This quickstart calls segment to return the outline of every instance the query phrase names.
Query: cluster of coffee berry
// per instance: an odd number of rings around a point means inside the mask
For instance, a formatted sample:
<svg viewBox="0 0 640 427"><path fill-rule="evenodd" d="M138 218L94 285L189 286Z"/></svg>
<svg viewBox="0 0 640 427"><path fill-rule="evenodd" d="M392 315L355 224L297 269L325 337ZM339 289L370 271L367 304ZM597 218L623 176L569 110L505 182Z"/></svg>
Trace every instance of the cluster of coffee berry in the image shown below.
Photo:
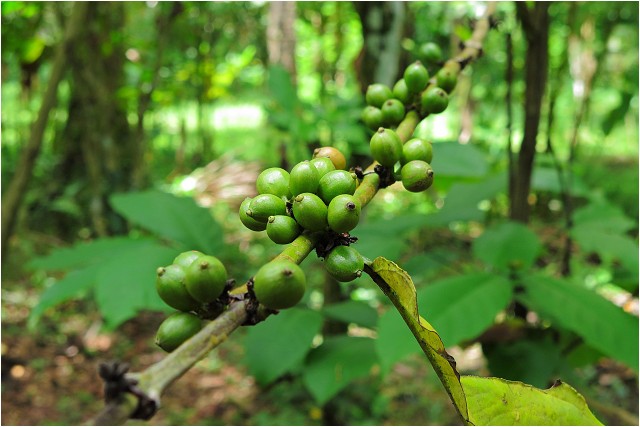
<svg viewBox="0 0 640 427"><path fill-rule="evenodd" d="M415 110L423 117L429 114L438 114L448 107L448 93L455 87L460 65L454 61L448 61L438 72L435 79L429 79L429 72L419 60L405 68L403 76L391 89L386 85L378 83L370 85L367 89L365 97L368 104L363 111L362 116L363 122L375 132L370 141L371 153L375 160L387 169L395 172L394 179L401 180L406 190L413 192L422 192L432 185L434 172L430 165L433 155L431 143L420 138L413 138L403 144L394 130L405 118L407 111ZM400 166L394 171L396 165Z"/></svg>
<svg viewBox="0 0 640 427"><path fill-rule="evenodd" d="M358 225L362 205L354 195L358 184L358 178L355 172L346 171L346 157L335 147L322 147L314 151L313 159L303 161L297 164L288 172L281 168L272 167L265 170L258 176L256 184L258 195L244 200L239 209L240 220L246 227L254 231L266 231L269 238L277 244L289 244L304 231L325 233L337 237L346 235ZM360 276L364 267L364 258L353 248L342 243L331 248L324 256L324 266L331 276L340 281L350 281ZM265 286L259 270L254 280L254 291L258 300L269 308L281 308L268 301L267 295L277 294L274 290L264 291L268 286L278 286L271 281ZM283 269L287 271L297 271L292 264ZM294 305L299 301L291 299L290 304ZM348 239L342 239L343 243L348 243ZM272 268L269 263L264 268Z"/></svg>
<svg viewBox="0 0 640 427"><path fill-rule="evenodd" d="M188 251L180 254L176 257L171 265L158 268L157 272L156 287L157 293L166 304L180 311L169 316L159 327L156 337L156 344L169 353L201 329L201 315L209 311L207 306L213 304L224 292L227 282L227 272L221 261L215 257L196 251Z"/></svg>
<svg viewBox="0 0 640 427"><path fill-rule="evenodd" d="M340 151L332 147L322 147L314 151L313 159L300 162L289 171L275 167L268 168L259 175L256 182L258 195L244 200L239 209L239 217L243 225L254 231L265 231L270 239L277 244L290 244L303 232L323 234L320 241L327 244L317 253L324 258L323 264L328 273L338 281L347 282L360 277L364 268L364 259L358 251L349 244L356 240L348 234L359 222L361 205L355 194L358 182L365 174L346 170L346 159ZM390 182L401 180L407 191L418 192L428 189L433 181L433 171L430 165L433 153L431 143L419 138L410 139L404 144L394 129L404 120L408 111L415 110L422 117L444 111L448 104L448 93L455 87L459 66L456 62L447 62L431 81L428 70L417 60L407 67L402 78L391 88L381 84L371 84L366 91L367 106L362 117L365 124L375 131L370 141L371 155L380 164L374 172L391 178ZM226 267L216 258L193 250L177 256L170 266L158 268L156 287L158 294L170 306L180 311L168 317L159 327L155 342L166 351L171 351L200 330L202 319L215 317L229 302ZM292 261L277 258L261 267L249 283L249 292L266 308L276 310L289 308L301 301L306 289L306 278L302 269ZM434 59L436 53L424 49Z"/></svg>

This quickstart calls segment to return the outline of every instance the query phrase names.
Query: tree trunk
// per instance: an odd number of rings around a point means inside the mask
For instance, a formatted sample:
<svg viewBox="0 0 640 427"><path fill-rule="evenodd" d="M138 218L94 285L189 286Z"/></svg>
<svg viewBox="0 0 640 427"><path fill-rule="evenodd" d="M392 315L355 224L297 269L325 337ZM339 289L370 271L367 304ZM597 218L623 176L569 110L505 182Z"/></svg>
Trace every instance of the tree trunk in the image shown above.
<svg viewBox="0 0 640 427"><path fill-rule="evenodd" d="M267 32L267 41L268 59L270 65L280 65L289 73L293 86L296 87L297 75L295 60L295 28L296 6L295 2L289 1L283 2L272 2L269 4ZM288 169L287 150L286 143L279 140L280 166L284 169Z"/></svg>
<svg viewBox="0 0 640 427"><path fill-rule="evenodd" d="M281 2L271 2L269 5L267 35L267 44L269 63L282 65L289 73L292 79L294 86L297 79L295 59L295 45L296 43L294 26L296 14L296 4L292 1L285 1Z"/></svg>
<svg viewBox="0 0 640 427"><path fill-rule="evenodd" d="M537 136L541 113L541 107L547 79L549 18L548 13L549 3L543 2L536 2L530 10L526 2L516 2L517 13L522 24L527 41L527 46L525 80L526 85L525 96L525 120L523 141L515 164L516 168L513 185L510 189L511 208L509 217L513 220L527 223L529 219L529 196Z"/></svg>
<svg viewBox="0 0 640 427"><path fill-rule="evenodd" d="M85 23L88 5L83 2L78 2L74 5L66 27L64 38L58 47L51 71L47 88L45 93L36 119L32 126L30 137L21 154L19 164L2 200L3 207L2 212L2 238L1 242L2 262L6 259L8 241L13 232L20 207L28 188L34 166L42 146L44 132L47 124L50 111L54 108L57 102L57 91L67 65L68 57L75 39L79 32L81 26Z"/></svg>
<svg viewBox="0 0 640 427"><path fill-rule="evenodd" d="M373 83L382 83L392 87L400 72L402 63L401 59L403 52L401 45L402 38L405 36L406 6L405 2L376 2L364 1L362 2L354 2L354 6L361 19L364 44L363 48L356 62L356 71L361 87L362 93L365 93L368 86Z"/></svg>
<svg viewBox="0 0 640 427"><path fill-rule="evenodd" d="M118 97L118 92L123 83L124 44L112 35L121 33L124 22L124 4L116 2L88 2L88 16L79 35L83 41L70 55L68 62L72 75L68 119L61 139L63 162L58 166L57 178L63 185L74 180L86 183L77 200L84 212L88 212L88 224L98 236L103 236L122 229L120 220L108 207L107 198L111 193L129 189L136 152L133 136L127 120L127 111L123 100Z"/></svg>

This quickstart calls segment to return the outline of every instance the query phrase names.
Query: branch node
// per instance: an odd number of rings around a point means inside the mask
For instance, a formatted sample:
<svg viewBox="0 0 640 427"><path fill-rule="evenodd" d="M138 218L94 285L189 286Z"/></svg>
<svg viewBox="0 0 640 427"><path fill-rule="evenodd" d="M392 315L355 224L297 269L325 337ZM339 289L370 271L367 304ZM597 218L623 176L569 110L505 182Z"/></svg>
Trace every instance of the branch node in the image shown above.
<svg viewBox="0 0 640 427"><path fill-rule="evenodd" d="M148 420L156 413L159 407L159 399L150 397L141 389L138 386L138 380L131 377L127 377L126 373L129 369L129 364L115 361L111 362L104 362L99 365L99 375L104 381L104 393L106 405L108 404L120 401L125 393L132 393L138 400L137 406L130 416L130 418Z"/></svg>
<svg viewBox="0 0 640 427"><path fill-rule="evenodd" d="M374 167L374 172L378 174L380 178L379 188L381 189L389 186L396 182L393 172L393 169L385 167L379 164Z"/></svg>

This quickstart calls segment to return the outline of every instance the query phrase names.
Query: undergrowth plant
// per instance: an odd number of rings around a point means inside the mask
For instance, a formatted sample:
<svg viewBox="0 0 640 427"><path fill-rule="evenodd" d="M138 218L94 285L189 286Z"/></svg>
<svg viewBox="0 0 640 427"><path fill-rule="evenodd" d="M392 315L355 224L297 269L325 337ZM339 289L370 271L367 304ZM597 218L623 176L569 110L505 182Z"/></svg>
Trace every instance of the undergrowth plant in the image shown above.
<svg viewBox="0 0 640 427"><path fill-rule="evenodd" d="M417 126L425 117L445 111L461 70L481 55L483 40L491 26L491 5L458 55L443 62L439 48L431 42L420 48L427 65L437 64L438 70L432 76L420 60L409 65L393 89L377 82L367 89L362 121L373 131L368 145L375 162L364 169L357 166L349 168L344 155L335 147L321 147L309 158L287 170L269 166L257 177L257 196L244 200L237 214L247 229L265 233L275 244L286 245L279 255L258 269L246 283L237 285L217 255L223 248L217 230L207 229L208 221L200 217L196 223L184 225L183 253L178 254L150 239L135 243L116 241L104 244L109 248L151 246L153 255L140 265L139 260L128 263L147 278L156 266L156 291L161 300L174 310L158 328L156 342L169 355L140 374L130 374L126 364L102 364L99 373L105 381L106 409L91 421L97 424L120 424L131 418L150 419L159 408L161 392L242 325L271 324L280 331L278 342L283 345L297 337L287 335L289 324L297 322L316 325L307 331L312 338L320 322L295 308L305 294L307 282L301 263L315 250L327 273L339 282L352 282L366 273L388 297L434 369L464 425L512 424L517 425L542 425L546 424L599 425L581 395L561 380L546 391L521 382L460 375L437 330L419 312L421 297L408 273L392 261L380 256L370 259L359 252L357 230L362 211L378 193L399 180L407 191L418 193L427 190L438 176L431 164L435 155L431 143L414 135ZM480 333L514 297L550 317L564 327L582 334L583 339L605 354L613 354L628 364L637 363L637 352L620 340L626 332L606 338L578 323L595 322L582 311L564 316L558 314L576 307L565 299L578 298L625 330L633 330L633 318L589 291L564 281L541 280L534 275L518 276L532 266L541 246L535 235L521 224L504 223L473 243L474 258L488 266L487 271L463 274L446 282L452 298L472 295L476 303L491 307L477 325L470 325L470 334ZM47 307L82 290L88 276L96 283L114 282L107 266L93 267L90 261L63 293L45 295L31 322ZM335 385L311 388L315 398L324 403L337 392ZM352 349L366 356L373 348L359 342ZM317 376L307 375L305 381L312 384L322 382L323 370ZM270 381L283 373L281 366L264 375ZM111 321L116 324L136 309L132 307ZM346 371L340 389L354 373ZM476 186L471 198L484 193ZM116 301L105 298L104 305L116 305ZM157 203L156 195L148 198ZM164 228L159 220L157 230Z"/></svg>

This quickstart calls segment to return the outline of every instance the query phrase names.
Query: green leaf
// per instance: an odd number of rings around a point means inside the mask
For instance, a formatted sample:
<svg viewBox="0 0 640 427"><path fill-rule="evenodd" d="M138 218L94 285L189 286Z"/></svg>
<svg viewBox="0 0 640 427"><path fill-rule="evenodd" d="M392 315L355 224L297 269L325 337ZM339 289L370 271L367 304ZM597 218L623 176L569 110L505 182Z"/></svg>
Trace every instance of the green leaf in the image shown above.
<svg viewBox="0 0 640 427"><path fill-rule="evenodd" d="M24 42L22 52L21 58L22 62L29 64L35 62L42 54L46 45L43 39L36 37L31 38Z"/></svg>
<svg viewBox="0 0 640 427"><path fill-rule="evenodd" d="M467 397L470 421L476 425L602 425L590 411L583 397L574 389L567 384L563 383L558 384L546 390L541 390L520 382L509 381L498 378L483 378L471 376L463 376L461 380Z"/></svg>
<svg viewBox="0 0 640 427"><path fill-rule="evenodd" d="M506 176L503 172L486 178L479 182L465 183L455 183L449 190L446 196L443 208L435 214L429 216L429 224L436 225L445 225L453 221L478 221L483 219L486 214L478 208L479 203L485 200L491 200L498 194L505 191L506 187ZM440 173L436 169L436 174Z"/></svg>
<svg viewBox="0 0 640 427"><path fill-rule="evenodd" d="M344 301L346 302L336 303L323 307L322 312L327 317L347 323L354 323L367 328L375 328L378 319L378 315L375 309L365 302L357 301Z"/></svg>
<svg viewBox="0 0 640 427"><path fill-rule="evenodd" d="M589 228L616 233L624 233L632 229L635 225L634 221L627 217L619 207L604 201L596 201L575 210L573 214L573 220L575 225L580 227L584 226Z"/></svg>
<svg viewBox="0 0 640 427"><path fill-rule="evenodd" d="M358 240L356 248L366 257L373 258L380 255L392 258L398 258L406 249L408 245L407 241L403 237L407 232L427 226L430 217L420 214L408 214L395 217L393 221L385 219L364 222L358 226L357 232Z"/></svg>
<svg viewBox="0 0 640 427"><path fill-rule="evenodd" d="M375 347L381 367L381 371L383 375L388 374L393 366L398 362L410 355L419 353L422 349L417 342L398 311L394 309L388 309L380 318L378 322L377 333L377 338L375 341Z"/></svg>
<svg viewBox="0 0 640 427"><path fill-rule="evenodd" d="M95 266L91 266L84 269L71 272L44 291L35 307L31 310L28 321L28 327L31 331L35 327L43 314L47 309L65 301L83 296L94 286L98 268Z"/></svg>
<svg viewBox="0 0 640 427"><path fill-rule="evenodd" d="M437 175L436 176L465 177L474 177L478 178L483 177L488 173L488 163L485 155L481 150L474 146L468 144L464 145L456 143L437 143L433 145L434 157L432 164Z"/></svg>
<svg viewBox="0 0 640 427"><path fill-rule="evenodd" d="M520 381L538 387L548 386L550 380L557 371L563 359L563 348L548 334L538 339L520 339L516 341L500 343L496 345L483 345L483 352L488 362L489 371L494 376Z"/></svg>
<svg viewBox="0 0 640 427"><path fill-rule="evenodd" d="M493 324L497 314L506 307L512 297L512 287L510 281L505 277L488 273L474 273L442 279L418 290L418 305L422 313L428 317L447 347L456 345L467 339L472 339L482 333L485 329Z"/></svg>
<svg viewBox="0 0 640 427"><path fill-rule="evenodd" d="M562 188L558 174L555 168L540 166L536 166L533 171L531 181L531 189L537 191L546 191L558 194L562 192L563 188ZM571 179L571 186L570 191L573 196L587 196L589 193L589 188L584 184L580 178L574 175ZM567 178L565 178L565 182L568 182Z"/></svg>
<svg viewBox="0 0 640 427"><path fill-rule="evenodd" d="M450 267L459 257L459 255L447 249L433 249L429 248L428 252L418 253L403 263L403 267L414 279L417 277L429 277L445 268L452 268Z"/></svg>
<svg viewBox="0 0 640 427"><path fill-rule="evenodd" d="M455 367L455 360L446 352L443 342L431 324L419 315L417 303L417 297L415 287L409 275L394 263L378 256L370 266L366 265L365 270L372 278L394 305L420 345L450 397L456 409L463 420L468 424L468 417L466 399L459 379L459 375Z"/></svg>
<svg viewBox="0 0 640 427"><path fill-rule="evenodd" d="M245 362L248 366L250 372L259 384L264 385L270 383L299 365L310 350L313 338L321 331L323 317L320 313L308 309L292 308L281 312L277 316L273 316L267 321L250 328L245 339Z"/></svg>
<svg viewBox="0 0 640 427"><path fill-rule="evenodd" d="M283 67L279 65L273 65L269 67L268 80L268 88L273 98L282 109L291 114L298 102L298 99L296 89L292 82L291 77L287 70Z"/></svg>
<svg viewBox="0 0 640 427"><path fill-rule="evenodd" d="M49 255L36 258L28 263L28 268L37 269L61 271L77 268L80 268L98 263L124 250L128 250L137 247L143 247L149 244L150 239L134 239L127 237L108 237L94 240L90 242L76 244L69 248L62 248L53 250Z"/></svg>
<svg viewBox="0 0 640 427"><path fill-rule="evenodd" d="M199 250L210 255L214 255L223 248L222 229L207 209L199 207L193 199L174 196L170 194L154 190L144 192L115 194L111 198L111 204L115 210L137 225L182 245L185 249Z"/></svg>
<svg viewBox="0 0 640 427"><path fill-rule="evenodd" d="M639 270L638 249L637 243L632 239L624 235L599 228L595 228L588 224L582 224L574 227L571 231L572 236L583 251L587 253L594 252L598 254L604 259L609 261L618 260L624 268L628 270L636 279L633 285L637 286L637 279Z"/></svg>
<svg viewBox="0 0 640 427"><path fill-rule="evenodd" d="M139 310L168 310L169 308L160 298L157 294L155 286L157 268L170 264L176 255L176 251L154 242L149 242L146 247L139 248L135 247L120 252L105 260L97 273L95 295L98 306L107 326L112 329L136 315Z"/></svg>
<svg viewBox="0 0 640 427"><path fill-rule="evenodd" d="M473 253L475 257L496 269L502 271L507 270L511 267L521 269L526 269L530 268L542 249L542 246L536 234L530 230L525 225L515 222L506 222L488 229L478 238L473 241Z"/></svg>
<svg viewBox="0 0 640 427"><path fill-rule="evenodd" d="M587 344L600 351L627 364L635 370L638 366L638 318L627 313L612 303L592 291L568 281L549 277L539 274L526 277L521 281L526 291L516 297L528 307L561 326L574 332L583 338Z"/></svg>
<svg viewBox="0 0 640 427"><path fill-rule="evenodd" d="M367 338L343 336L328 337L321 346L311 351L307 357L303 374L303 383L319 405L323 405L354 380L368 375L376 362L374 347L374 340Z"/></svg>

